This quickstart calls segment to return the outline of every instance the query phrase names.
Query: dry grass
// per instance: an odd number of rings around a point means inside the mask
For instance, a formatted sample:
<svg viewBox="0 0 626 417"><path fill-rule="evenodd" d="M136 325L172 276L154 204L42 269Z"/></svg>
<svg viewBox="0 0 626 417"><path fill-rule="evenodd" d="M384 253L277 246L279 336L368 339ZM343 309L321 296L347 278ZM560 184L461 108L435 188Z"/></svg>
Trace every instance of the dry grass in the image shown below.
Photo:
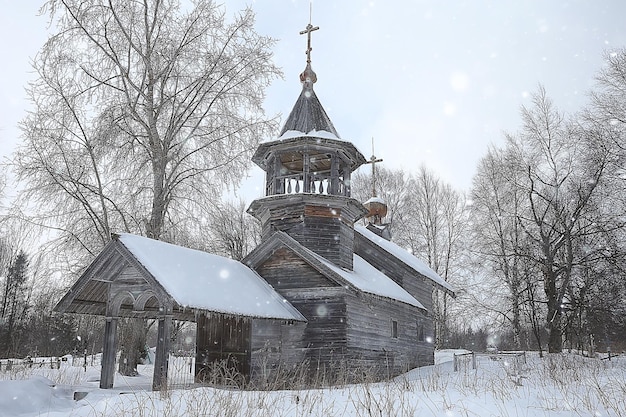
<svg viewBox="0 0 626 417"><path fill-rule="evenodd" d="M104 400L89 395L79 403L74 415L100 417L123 416L136 417L169 416L208 417L270 417L332 416L387 417L443 415L456 416L583 416L626 416L626 358L618 358L610 362L566 354L548 355L543 359L530 354L526 365L499 359L480 358L475 369L470 366L463 366L453 373L451 363L414 370L390 381L377 383L346 384L330 387L322 387L323 380L315 382L319 388L304 389L305 376L287 372L283 374L290 382L275 377L262 387L247 386L246 390L205 386L187 389L174 389L163 392L136 391L120 395L110 395ZM69 371L64 374L57 369L56 381L77 382ZM216 370L216 378L236 378L223 370ZM11 374L12 379L27 377L26 372ZM299 382L290 389L286 389L294 380Z"/></svg>

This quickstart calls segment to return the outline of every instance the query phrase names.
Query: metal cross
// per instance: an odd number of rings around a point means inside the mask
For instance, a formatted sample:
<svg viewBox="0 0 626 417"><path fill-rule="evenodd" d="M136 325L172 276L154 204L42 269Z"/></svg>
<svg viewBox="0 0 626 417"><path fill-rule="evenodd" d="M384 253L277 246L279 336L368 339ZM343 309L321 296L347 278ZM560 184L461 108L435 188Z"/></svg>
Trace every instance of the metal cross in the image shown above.
<svg viewBox="0 0 626 417"><path fill-rule="evenodd" d="M306 52L307 56L307 63L311 64L311 60L310 55L312 49L311 44L311 32L312 32L319 29L319 27L315 27L310 23L306 26L306 30L300 31L301 36L303 34L307 34L307 48Z"/></svg>
<svg viewBox="0 0 626 417"><path fill-rule="evenodd" d="M372 197L377 197L376 188L376 176L375 167L376 163L383 162L383 159L377 159L375 155L374 154L374 140L372 137L372 155L369 161L365 162L372 165Z"/></svg>

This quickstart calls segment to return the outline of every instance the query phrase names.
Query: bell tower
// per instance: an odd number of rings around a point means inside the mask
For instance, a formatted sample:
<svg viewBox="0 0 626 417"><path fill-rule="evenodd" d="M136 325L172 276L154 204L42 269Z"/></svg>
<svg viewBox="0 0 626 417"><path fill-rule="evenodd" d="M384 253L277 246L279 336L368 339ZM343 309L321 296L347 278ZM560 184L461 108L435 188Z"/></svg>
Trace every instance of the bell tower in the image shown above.
<svg viewBox="0 0 626 417"><path fill-rule="evenodd" d="M251 159L266 172L265 187L265 197L254 201L247 211L262 222L262 240L267 239L276 229L285 232L304 246L322 256L337 266L352 270L354 223L368 213L361 203L351 197L350 184L352 172L367 161L352 143L341 140L335 128L316 95L312 86L317 82L317 76L311 66L311 34L320 28L309 25L300 34L307 34L306 66L300 77L302 90L277 140L261 143Z"/></svg>

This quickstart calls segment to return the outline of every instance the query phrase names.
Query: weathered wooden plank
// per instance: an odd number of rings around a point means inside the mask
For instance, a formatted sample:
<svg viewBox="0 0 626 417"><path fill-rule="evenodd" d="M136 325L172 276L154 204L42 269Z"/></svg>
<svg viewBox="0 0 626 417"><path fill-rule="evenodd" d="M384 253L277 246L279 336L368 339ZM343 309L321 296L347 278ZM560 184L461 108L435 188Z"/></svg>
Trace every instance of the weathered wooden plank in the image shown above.
<svg viewBox="0 0 626 417"><path fill-rule="evenodd" d="M385 352L388 357L384 364L385 372L395 375L417 366L432 363L434 350L432 344L418 341L418 320L425 320L425 316L419 310L412 306L392 300L384 299L367 302L368 294L359 294L359 297L348 297L346 306L348 319L347 338L347 344L350 351L354 353L358 351L361 357L360 361L372 366L380 361L381 352ZM397 322L397 338L393 333L393 322Z"/></svg>
<svg viewBox="0 0 626 417"><path fill-rule="evenodd" d="M199 314L197 322L196 345L196 366L195 370L196 380L200 382L210 377L211 367L216 365L234 369L245 378L249 379L251 368L251 320L247 318L229 317L213 313L210 317L205 314Z"/></svg>
<svg viewBox="0 0 626 417"><path fill-rule="evenodd" d="M308 204L304 206L304 215L312 217L333 218L337 218L337 219L341 217L341 208L336 208L325 206L317 206Z"/></svg>
<svg viewBox="0 0 626 417"><path fill-rule="evenodd" d="M168 368L170 348L172 320L172 316L165 316L158 319L157 340L157 344L156 348L152 387L153 390L159 390L167 388Z"/></svg>
<svg viewBox="0 0 626 417"><path fill-rule="evenodd" d="M285 290L297 288L316 288L323 287L336 286L338 285L314 269L292 251L286 248L281 248L274 252L271 257L262 264L257 270L260 275L277 290Z"/></svg>

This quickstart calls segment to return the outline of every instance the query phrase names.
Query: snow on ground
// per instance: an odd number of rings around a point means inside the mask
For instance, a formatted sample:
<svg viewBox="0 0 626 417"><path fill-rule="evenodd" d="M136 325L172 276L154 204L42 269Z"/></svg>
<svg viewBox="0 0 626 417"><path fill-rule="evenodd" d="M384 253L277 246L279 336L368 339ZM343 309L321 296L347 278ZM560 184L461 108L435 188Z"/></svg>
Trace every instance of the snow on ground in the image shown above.
<svg viewBox="0 0 626 417"><path fill-rule="evenodd" d="M549 355L541 360L537 354L527 354L525 364L522 356L508 355L476 355L476 370L472 365L471 355L459 357L455 373L452 356L463 351L437 351L436 365L413 370L389 382L306 390L280 391L242 391L199 387L183 389L172 389L162 393L150 391L150 366L144 366L138 378L116 377L114 390L97 389L99 370L93 367L74 367L68 362L59 369L39 369L0 372L0 416L42 416L103 417L136 416L140 417L175 416L179 417L212 416L228 417L251 416L261 417L268 416L340 416L344 417L379 416L468 416L563 417L576 416L611 417L626 416L626 357L616 357L611 360L589 359L573 354ZM189 364L183 360L184 369Z"/></svg>

